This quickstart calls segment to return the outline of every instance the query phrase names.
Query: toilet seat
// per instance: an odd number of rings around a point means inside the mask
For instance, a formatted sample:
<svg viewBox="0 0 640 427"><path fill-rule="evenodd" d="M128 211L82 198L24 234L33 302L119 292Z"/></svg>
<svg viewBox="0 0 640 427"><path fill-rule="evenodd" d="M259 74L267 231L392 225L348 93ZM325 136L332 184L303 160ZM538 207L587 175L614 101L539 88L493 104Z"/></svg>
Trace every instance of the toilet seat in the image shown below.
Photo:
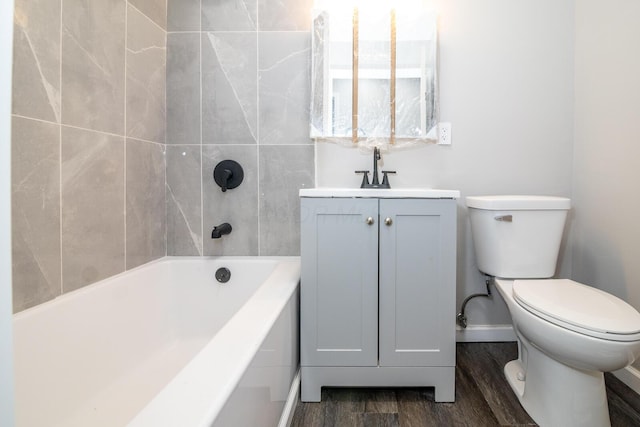
<svg viewBox="0 0 640 427"><path fill-rule="evenodd" d="M556 325L582 334L601 339L615 341L640 341L640 314L634 308L624 301L612 295L598 289L567 279L544 279L542 280L515 280L513 284L513 295L516 302L527 311Z"/></svg>

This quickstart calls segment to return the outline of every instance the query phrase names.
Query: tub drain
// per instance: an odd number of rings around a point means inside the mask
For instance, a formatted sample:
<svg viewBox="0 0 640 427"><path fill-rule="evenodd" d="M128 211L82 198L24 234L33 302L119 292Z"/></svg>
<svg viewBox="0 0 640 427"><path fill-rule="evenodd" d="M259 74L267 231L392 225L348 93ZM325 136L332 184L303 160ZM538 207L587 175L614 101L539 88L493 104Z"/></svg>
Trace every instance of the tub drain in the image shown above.
<svg viewBox="0 0 640 427"><path fill-rule="evenodd" d="M231 271L227 268L223 267L221 268L220 268L216 271L215 276L216 280L221 283L224 283L228 282L231 276Z"/></svg>

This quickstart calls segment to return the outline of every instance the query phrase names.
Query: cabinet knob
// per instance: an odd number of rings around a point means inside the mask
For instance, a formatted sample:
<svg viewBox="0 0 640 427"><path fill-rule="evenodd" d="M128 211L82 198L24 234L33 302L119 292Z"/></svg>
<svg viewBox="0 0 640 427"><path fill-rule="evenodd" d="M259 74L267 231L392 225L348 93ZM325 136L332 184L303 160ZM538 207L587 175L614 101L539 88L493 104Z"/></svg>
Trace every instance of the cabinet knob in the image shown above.
<svg viewBox="0 0 640 427"><path fill-rule="evenodd" d="M390 217L386 217L384 221L385 225L389 226L392 225L393 222L391 218Z"/></svg>
<svg viewBox="0 0 640 427"><path fill-rule="evenodd" d="M368 217L366 220L366 224L370 225L374 224L374 220L373 217Z"/></svg>

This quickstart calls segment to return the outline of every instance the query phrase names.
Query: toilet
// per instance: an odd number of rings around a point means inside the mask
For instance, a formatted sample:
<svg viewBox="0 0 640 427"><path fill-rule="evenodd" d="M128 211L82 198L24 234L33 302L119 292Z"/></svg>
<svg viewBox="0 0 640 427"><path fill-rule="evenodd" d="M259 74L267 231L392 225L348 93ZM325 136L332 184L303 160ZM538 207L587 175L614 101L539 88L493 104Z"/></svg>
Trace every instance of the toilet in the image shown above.
<svg viewBox="0 0 640 427"><path fill-rule="evenodd" d="M565 222L571 201L567 198L543 196L471 196L466 198L478 268L483 273L494 278L494 283L509 309L518 342L518 359L507 363L503 370L508 382L524 408L538 425L545 427L551 426L566 427L595 427L610 426L606 392L603 373L624 368L633 362L640 353L640 313L621 299L595 288L567 279L551 279L554 275Z"/></svg>

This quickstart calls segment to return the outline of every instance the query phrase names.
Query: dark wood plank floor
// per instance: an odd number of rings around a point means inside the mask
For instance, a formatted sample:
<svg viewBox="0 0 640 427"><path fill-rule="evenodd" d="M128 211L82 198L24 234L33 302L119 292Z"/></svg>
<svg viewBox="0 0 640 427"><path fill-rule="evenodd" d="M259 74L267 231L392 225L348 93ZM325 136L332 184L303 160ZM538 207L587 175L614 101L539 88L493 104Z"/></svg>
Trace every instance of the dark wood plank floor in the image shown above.
<svg viewBox="0 0 640 427"><path fill-rule="evenodd" d="M495 426L524 426L536 425L522 408L503 375L503 365L517 357L516 343L458 343L457 348L456 403L434 403L434 388L367 389L363 388L322 388L322 403L298 403L292 422L292 427L387 427L468 426L472 427ZM612 427L640 426L640 397L612 375L605 374Z"/></svg>

